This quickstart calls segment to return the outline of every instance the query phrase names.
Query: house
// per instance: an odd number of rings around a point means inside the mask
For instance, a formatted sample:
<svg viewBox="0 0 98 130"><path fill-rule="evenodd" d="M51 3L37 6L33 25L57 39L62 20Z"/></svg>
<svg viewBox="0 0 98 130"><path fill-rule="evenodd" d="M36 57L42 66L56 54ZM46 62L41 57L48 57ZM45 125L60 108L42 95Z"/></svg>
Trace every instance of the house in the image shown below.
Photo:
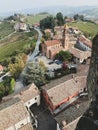
<svg viewBox="0 0 98 130"><path fill-rule="evenodd" d="M83 35L78 38L75 46L79 49L85 51L91 51L92 46L92 42L84 36Z"/></svg>
<svg viewBox="0 0 98 130"><path fill-rule="evenodd" d="M57 36L58 38L58 35L61 35L61 37L56 39L45 41L42 45L42 54L46 56L47 58L54 59L56 54L60 52L59 51L63 50L66 51L69 47L70 42L69 38L68 27L65 25L64 27L60 27L59 29L59 27L55 27L55 30L58 30L57 34L58 32ZM60 31L61 34L59 34Z"/></svg>
<svg viewBox="0 0 98 130"><path fill-rule="evenodd" d="M51 33L51 29L46 29L45 28L44 33Z"/></svg>
<svg viewBox="0 0 98 130"><path fill-rule="evenodd" d="M66 17L65 22L74 22L74 19L72 18L67 18Z"/></svg>
<svg viewBox="0 0 98 130"><path fill-rule="evenodd" d="M40 105L40 92L36 86L34 85L36 84L31 83L33 84L31 84L25 88L20 91L22 92L15 94L16 93L6 96L7 97L3 97L2 102L4 102L10 99L18 97L19 98L23 101L25 106L28 108L30 108L31 105L35 104Z"/></svg>
<svg viewBox="0 0 98 130"><path fill-rule="evenodd" d="M24 105L23 101L22 101L18 98L14 98L10 100L9 100L6 102L1 103L0 106L0 129L3 130L33 130L33 128L31 126L31 118L25 106ZM26 129L22 128L26 126Z"/></svg>
<svg viewBox="0 0 98 130"><path fill-rule="evenodd" d="M17 31L27 31L27 24L23 22L22 22L15 24L14 28L16 32Z"/></svg>
<svg viewBox="0 0 98 130"><path fill-rule="evenodd" d="M40 92L37 87L36 87L34 83L31 84L25 88L25 89L21 91L19 95L20 99L24 102L25 106L29 107L28 108L32 105L35 104L40 105Z"/></svg>
<svg viewBox="0 0 98 130"><path fill-rule="evenodd" d="M3 72L4 68L1 64L0 67L0 74Z"/></svg>
<svg viewBox="0 0 98 130"><path fill-rule="evenodd" d="M40 26L40 24L38 23L34 23L34 27L36 28Z"/></svg>
<svg viewBox="0 0 98 130"><path fill-rule="evenodd" d="M65 110L61 111L59 114L54 117L57 122L57 123L62 130L75 130L75 129L80 118L89 107L89 100L85 98L86 99L78 99L73 103Z"/></svg>
<svg viewBox="0 0 98 130"><path fill-rule="evenodd" d="M73 47L69 49L69 52L73 55L74 59L74 62L77 63L83 63L83 61L89 58L90 56L91 58L91 52L89 51L82 51L76 48Z"/></svg>
<svg viewBox="0 0 98 130"><path fill-rule="evenodd" d="M86 76L80 76L78 77L72 78L66 81L66 79L65 78L60 80L56 80L55 82L51 84L51 83L46 85L46 86L43 87L43 96L46 104L50 110L51 111L53 112L54 111L64 104L65 104L75 97L77 97L81 91L83 92L86 87Z"/></svg>

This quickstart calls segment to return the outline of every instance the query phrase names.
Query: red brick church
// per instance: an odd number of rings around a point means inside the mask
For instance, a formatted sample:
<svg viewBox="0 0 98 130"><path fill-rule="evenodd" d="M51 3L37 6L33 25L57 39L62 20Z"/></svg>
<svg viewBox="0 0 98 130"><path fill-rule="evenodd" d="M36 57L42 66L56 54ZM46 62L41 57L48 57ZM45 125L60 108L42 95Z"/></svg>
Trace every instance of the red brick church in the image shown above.
<svg viewBox="0 0 98 130"><path fill-rule="evenodd" d="M69 36L69 30L67 25L65 25L61 30L61 34L58 33L58 30L57 33L56 37L57 37L55 40L55 36L53 40L49 40L44 42L42 45L42 51L43 55L47 57L47 58L54 59L55 55L58 53L60 52L58 51L64 50L64 51L68 50L70 44L68 43L70 43Z"/></svg>

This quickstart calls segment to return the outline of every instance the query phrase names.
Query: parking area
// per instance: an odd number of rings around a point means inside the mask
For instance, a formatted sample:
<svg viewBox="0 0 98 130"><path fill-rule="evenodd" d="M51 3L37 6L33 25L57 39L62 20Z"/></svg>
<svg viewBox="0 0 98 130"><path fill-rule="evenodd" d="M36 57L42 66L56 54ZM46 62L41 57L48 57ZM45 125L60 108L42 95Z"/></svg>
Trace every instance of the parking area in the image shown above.
<svg viewBox="0 0 98 130"><path fill-rule="evenodd" d="M44 62L45 66L49 69L47 70L52 70L61 68L62 64L61 66L61 63L55 62L49 59L44 56L37 56L36 59L39 63L40 61Z"/></svg>

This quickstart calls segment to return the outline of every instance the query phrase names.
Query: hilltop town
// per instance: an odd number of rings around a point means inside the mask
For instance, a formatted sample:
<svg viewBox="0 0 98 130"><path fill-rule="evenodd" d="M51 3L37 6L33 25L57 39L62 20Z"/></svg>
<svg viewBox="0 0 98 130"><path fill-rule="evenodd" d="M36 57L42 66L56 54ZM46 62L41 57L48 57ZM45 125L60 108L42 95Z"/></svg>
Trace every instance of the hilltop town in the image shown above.
<svg viewBox="0 0 98 130"><path fill-rule="evenodd" d="M11 44L9 51L5 49L4 53L1 53L0 60L0 130L74 130L78 121L83 114L89 107L88 93L86 85L87 78L89 67L91 55L92 47L92 41L93 35L89 33L85 33L76 26L71 25L77 22L78 23L89 24L89 21L84 20L83 16L75 15L73 19L69 17L62 20L62 13L58 13L56 18L49 16L32 25L27 23L24 17L19 14L16 14L12 17L6 19L0 23L1 25L5 24L12 27L10 29L11 33L5 36L1 36L0 41L0 46L4 51L4 47L9 48L5 45ZM14 51L15 47L18 49ZM8 56L6 53L9 53ZM22 44L20 47L20 43Z"/></svg>

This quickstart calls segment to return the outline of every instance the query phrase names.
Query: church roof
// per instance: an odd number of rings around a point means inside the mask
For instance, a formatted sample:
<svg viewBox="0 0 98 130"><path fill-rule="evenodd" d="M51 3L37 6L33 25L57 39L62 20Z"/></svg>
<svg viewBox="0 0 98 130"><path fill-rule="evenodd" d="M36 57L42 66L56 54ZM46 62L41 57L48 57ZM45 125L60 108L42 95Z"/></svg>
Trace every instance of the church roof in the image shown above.
<svg viewBox="0 0 98 130"><path fill-rule="evenodd" d="M46 46L48 47L53 46L61 43L60 42L59 40L47 40L49 41L45 41Z"/></svg>

